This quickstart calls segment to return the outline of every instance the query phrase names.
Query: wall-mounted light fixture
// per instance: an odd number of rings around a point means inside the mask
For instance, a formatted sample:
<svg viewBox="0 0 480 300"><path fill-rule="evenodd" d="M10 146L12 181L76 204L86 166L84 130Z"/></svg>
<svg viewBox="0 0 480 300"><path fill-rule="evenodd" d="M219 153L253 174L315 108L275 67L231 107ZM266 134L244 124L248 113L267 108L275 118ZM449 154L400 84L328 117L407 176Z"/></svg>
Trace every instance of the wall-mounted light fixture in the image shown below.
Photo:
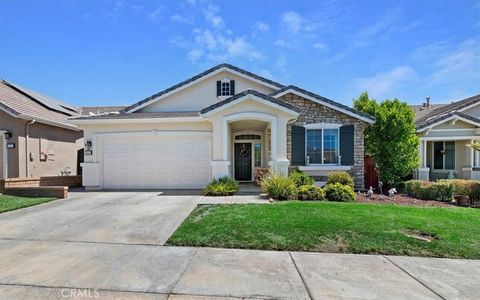
<svg viewBox="0 0 480 300"><path fill-rule="evenodd" d="M7 140L11 138L12 137L12 133L10 132L5 132L4 135L5 139L7 139Z"/></svg>
<svg viewBox="0 0 480 300"><path fill-rule="evenodd" d="M91 148L92 147L92 143L91 140L87 140L85 144L86 149L87 148Z"/></svg>

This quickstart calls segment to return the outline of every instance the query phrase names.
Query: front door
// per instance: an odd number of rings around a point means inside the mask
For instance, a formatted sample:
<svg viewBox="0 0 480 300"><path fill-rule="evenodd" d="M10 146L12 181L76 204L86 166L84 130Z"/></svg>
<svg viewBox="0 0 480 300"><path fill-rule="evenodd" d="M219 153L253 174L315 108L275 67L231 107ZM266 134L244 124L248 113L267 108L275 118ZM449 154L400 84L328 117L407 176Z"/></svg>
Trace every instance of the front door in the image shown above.
<svg viewBox="0 0 480 300"><path fill-rule="evenodd" d="M242 181L251 181L252 165L251 143L235 143L235 180Z"/></svg>

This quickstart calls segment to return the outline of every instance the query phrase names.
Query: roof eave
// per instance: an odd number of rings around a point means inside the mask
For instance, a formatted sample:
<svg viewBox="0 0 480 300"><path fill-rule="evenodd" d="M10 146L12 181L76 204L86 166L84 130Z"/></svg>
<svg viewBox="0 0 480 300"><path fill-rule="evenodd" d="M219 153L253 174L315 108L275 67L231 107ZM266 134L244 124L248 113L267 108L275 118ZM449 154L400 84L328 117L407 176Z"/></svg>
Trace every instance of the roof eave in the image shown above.
<svg viewBox="0 0 480 300"><path fill-rule="evenodd" d="M79 125L88 124L124 124L147 123L157 123L180 122L196 122L205 121L205 119L201 117L173 117L169 118L102 118L75 118L67 120L71 124Z"/></svg>
<svg viewBox="0 0 480 300"><path fill-rule="evenodd" d="M340 106L338 106L322 100L319 98L324 98L320 96L314 97L305 93L301 91L297 87L293 86L288 86L281 90L282 91L277 91L271 94L271 97L278 98L287 94L292 93L312 101L328 107L346 114L371 124L375 124L375 118L372 116L367 116L353 111L351 111L355 109L346 109ZM333 100L329 100L333 102Z"/></svg>

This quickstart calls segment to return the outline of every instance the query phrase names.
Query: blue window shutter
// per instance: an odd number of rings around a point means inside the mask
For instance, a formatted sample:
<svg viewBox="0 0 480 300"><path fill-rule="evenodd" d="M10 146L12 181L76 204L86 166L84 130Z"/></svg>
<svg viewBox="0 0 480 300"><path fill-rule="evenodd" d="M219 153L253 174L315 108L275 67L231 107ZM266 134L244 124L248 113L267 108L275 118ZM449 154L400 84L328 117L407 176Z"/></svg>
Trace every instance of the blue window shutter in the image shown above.
<svg viewBox="0 0 480 300"><path fill-rule="evenodd" d="M218 81L216 82L217 86L217 97L221 95L221 81Z"/></svg>
<svg viewBox="0 0 480 300"><path fill-rule="evenodd" d="M305 164L305 128L302 126L292 126L291 133L292 160L292 165L299 166L304 166Z"/></svg>
<svg viewBox="0 0 480 300"><path fill-rule="evenodd" d="M340 127L340 146L341 164L344 165L354 165L354 125L345 125Z"/></svg>
<svg viewBox="0 0 480 300"><path fill-rule="evenodd" d="M235 82L234 80L230 80L230 95L235 95Z"/></svg>

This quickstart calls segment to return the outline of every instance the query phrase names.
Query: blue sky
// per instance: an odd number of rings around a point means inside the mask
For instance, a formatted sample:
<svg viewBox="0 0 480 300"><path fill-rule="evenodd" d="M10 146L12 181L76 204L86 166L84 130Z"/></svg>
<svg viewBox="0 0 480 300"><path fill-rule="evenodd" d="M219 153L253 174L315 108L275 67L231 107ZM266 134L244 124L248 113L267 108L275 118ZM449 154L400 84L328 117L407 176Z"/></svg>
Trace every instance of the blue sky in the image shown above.
<svg viewBox="0 0 480 300"><path fill-rule="evenodd" d="M430 96L433 102L446 102L480 93L480 1L453 0L365 1L240 1L188 0L166 1L115 0L21 0L0 0L0 77L76 105L129 105L219 63L228 62L285 84L293 84L348 105L364 90L380 100L395 97L410 103L421 103L426 96Z"/></svg>

